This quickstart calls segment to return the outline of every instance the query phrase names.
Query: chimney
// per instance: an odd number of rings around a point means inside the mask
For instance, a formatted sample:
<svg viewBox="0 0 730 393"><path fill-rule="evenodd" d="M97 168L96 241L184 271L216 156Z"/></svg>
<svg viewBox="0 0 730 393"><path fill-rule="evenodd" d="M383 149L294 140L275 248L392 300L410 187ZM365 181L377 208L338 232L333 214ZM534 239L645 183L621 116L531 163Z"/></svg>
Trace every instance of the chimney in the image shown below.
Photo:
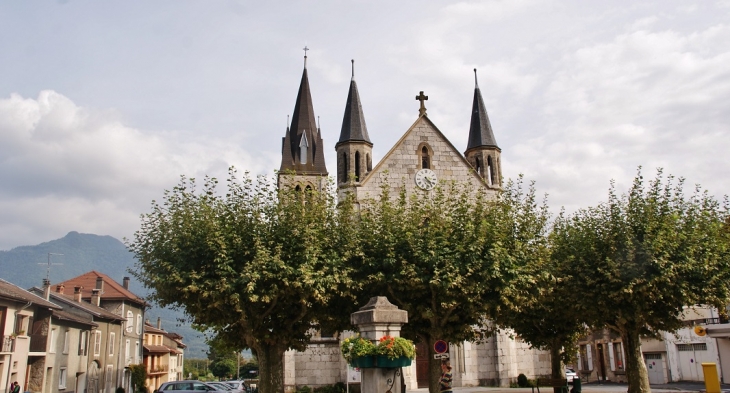
<svg viewBox="0 0 730 393"><path fill-rule="evenodd" d="M157 329L161 329L161 319L158 315L157 322Z"/></svg>
<svg viewBox="0 0 730 393"><path fill-rule="evenodd" d="M74 287L74 301L79 302L83 301L82 300L82 291L81 291L83 287L79 286L75 286L77 287Z"/></svg>
<svg viewBox="0 0 730 393"><path fill-rule="evenodd" d="M103 278L101 277L97 277L96 280L96 284L95 288L100 290L98 292L103 294L104 285Z"/></svg>
<svg viewBox="0 0 730 393"><path fill-rule="evenodd" d="M91 304L98 306L96 307L100 306L100 289L96 288L94 288L93 290L92 288Z"/></svg>
<svg viewBox="0 0 730 393"><path fill-rule="evenodd" d="M123 288L127 290L129 290L130 277L124 277L123 280Z"/></svg>
<svg viewBox="0 0 730 393"><path fill-rule="evenodd" d="M60 294L64 294L64 290L65 286L62 284L58 284L56 287L56 292Z"/></svg>
<svg viewBox="0 0 730 393"><path fill-rule="evenodd" d="M43 279L43 288L44 298L49 301L51 289L50 280L48 279Z"/></svg>

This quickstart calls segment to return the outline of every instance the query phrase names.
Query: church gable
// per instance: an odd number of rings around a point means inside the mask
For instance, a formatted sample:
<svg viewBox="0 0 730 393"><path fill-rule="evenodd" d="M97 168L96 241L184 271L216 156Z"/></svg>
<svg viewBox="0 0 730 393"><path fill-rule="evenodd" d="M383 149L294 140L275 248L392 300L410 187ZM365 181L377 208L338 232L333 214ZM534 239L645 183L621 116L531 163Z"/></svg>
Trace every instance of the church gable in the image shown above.
<svg viewBox="0 0 730 393"><path fill-rule="evenodd" d="M416 182L416 175L423 168L430 169L435 175L438 181L468 183L476 188L488 190L487 186L468 163L461 154L426 116L420 116L410 128L354 191L358 199L363 199L375 197L380 193L381 186L386 182L393 188L399 188L405 186L408 193L414 192L420 189Z"/></svg>

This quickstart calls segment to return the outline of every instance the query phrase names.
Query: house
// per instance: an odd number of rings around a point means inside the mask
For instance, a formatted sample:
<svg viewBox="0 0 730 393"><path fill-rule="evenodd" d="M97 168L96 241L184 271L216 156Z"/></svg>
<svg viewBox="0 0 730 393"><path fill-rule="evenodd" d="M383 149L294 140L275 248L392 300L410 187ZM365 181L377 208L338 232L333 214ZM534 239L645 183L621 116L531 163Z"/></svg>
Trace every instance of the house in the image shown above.
<svg viewBox="0 0 730 393"><path fill-rule="evenodd" d="M74 288L74 292L79 291L75 296L116 316L124 319L124 323L116 330L109 325L110 331L104 332L100 330L95 331L90 342L91 354L89 358L88 384L89 388L87 393L113 393L117 387L123 387L127 391L131 391L131 372L128 367L133 364L141 364L143 359L142 345L144 336L143 327L144 316L147 304L144 300L129 290L130 277L124 277L121 285L101 272L91 271L84 274L57 284L55 288L61 288L61 293L67 288Z"/></svg>
<svg viewBox="0 0 730 393"><path fill-rule="evenodd" d="M51 335L53 331L51 319L53 312L60 311L60 307L7 281L0 279L0 337L2 337L2 347L0 351L0 389L7 391L11 383L16 381L20 383L22 391L42 392L48 385L49 389L53 387L53 381L46 368L52 364L48 358L48 353L56 348L52 343L56 340Z"/></svg>
<svg viewBox="0 0 730 393"><path fill-rule="evenodd" d="M152 391L156 390L164 382L180 380L185 379L183 375L184 350L185 346L182 341L182 336L175 333L170 333L162 329L161 325L161 321L158 317L156 328L146 320L144 328L144 362L147 373L147 387Z"/></svg>

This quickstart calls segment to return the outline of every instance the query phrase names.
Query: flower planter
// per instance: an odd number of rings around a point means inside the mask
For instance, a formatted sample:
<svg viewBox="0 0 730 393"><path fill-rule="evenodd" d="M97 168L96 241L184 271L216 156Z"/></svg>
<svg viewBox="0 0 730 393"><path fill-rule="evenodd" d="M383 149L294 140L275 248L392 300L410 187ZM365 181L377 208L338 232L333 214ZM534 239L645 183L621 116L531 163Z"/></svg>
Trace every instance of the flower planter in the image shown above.
<svg viewBox="0 0 730 393"><path fill-rule="evenodd" d="M376 355L375 358L375 367L382 368L397 368L410 366L412 362L412 359L405 357L401 357L393 359L389 359L387 356L381 355Z"/></svg>
<svg viewBox="0 0 730 393"><path fill-rule="evenodd" d="M359 357L353 358L350 364L352 367L359 368L372 368L376 367L375 365L375 361L374 356L362 356L364 357Z"/></svg>

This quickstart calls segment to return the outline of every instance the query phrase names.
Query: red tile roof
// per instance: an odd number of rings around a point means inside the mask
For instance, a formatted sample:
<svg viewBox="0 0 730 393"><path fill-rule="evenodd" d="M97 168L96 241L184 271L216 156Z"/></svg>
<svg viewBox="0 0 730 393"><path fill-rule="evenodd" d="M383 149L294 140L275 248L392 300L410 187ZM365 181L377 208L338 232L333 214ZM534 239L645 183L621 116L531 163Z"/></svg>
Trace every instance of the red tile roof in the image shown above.
<svg viewBox="0 0 730 393"><path fill-rule="evenodd" d="M82 298L86 300L91 299L92 293L92 289L96 288L96 284L97 278L101 277L104 284L103 292L99 294L102 300L126 300L143 305L147 304L143 299L128 290L105 274L95 271L91 271L74 278L55 284L51 288L54 292L59 284L65 287L64 291L73 291L74 287L81 286Z"/></svg>

